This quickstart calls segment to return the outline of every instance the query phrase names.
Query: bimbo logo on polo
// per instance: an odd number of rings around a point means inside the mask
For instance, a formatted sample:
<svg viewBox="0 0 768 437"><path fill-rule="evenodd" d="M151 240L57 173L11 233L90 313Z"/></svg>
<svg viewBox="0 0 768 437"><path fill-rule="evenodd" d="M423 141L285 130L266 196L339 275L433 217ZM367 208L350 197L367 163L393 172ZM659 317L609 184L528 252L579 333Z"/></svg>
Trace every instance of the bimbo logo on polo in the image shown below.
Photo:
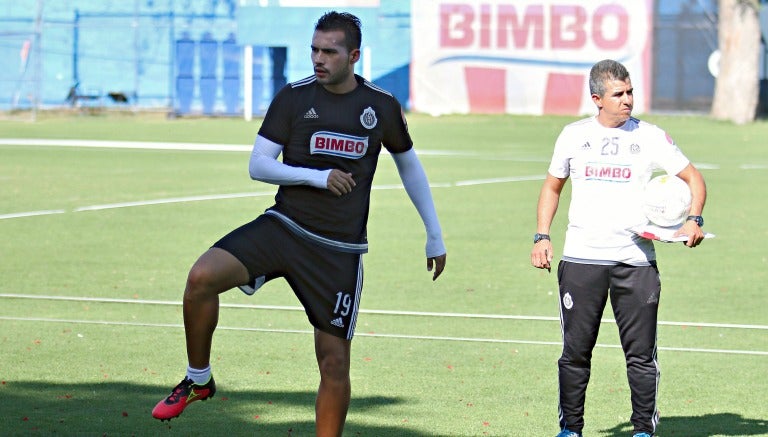
<svg viewBox="0 0 768 437"><path fill-rule="evenodd" d="M324 154L338 156L353 159L358 159L362 157L366 154L368 147L368 137L359 137L324 131L320 131L313 134L310 141L310 154Z"/></svg>
<svg viewBox="0 0 768 437"><path fill-rule="evenodd" d="M584 175L587 180L598 180L614 182L628 182L631 178L632 174L631 167L622 165L600 164L591 163L586 166Z"/></svg>

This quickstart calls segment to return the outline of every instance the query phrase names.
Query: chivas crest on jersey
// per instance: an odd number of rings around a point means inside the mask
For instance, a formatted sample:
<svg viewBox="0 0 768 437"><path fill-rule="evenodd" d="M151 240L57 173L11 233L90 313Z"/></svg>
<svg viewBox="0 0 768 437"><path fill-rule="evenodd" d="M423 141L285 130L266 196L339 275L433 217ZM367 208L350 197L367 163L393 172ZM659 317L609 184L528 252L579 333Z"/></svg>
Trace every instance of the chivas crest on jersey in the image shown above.
<svg viewBox="0 0 768 437"><path fill-rule="evenodd" d="M371 107L367 107L363 112L360 117L361 124L368 129L372 129L376 126L377 122L377 118L375 112Z"/></svg>

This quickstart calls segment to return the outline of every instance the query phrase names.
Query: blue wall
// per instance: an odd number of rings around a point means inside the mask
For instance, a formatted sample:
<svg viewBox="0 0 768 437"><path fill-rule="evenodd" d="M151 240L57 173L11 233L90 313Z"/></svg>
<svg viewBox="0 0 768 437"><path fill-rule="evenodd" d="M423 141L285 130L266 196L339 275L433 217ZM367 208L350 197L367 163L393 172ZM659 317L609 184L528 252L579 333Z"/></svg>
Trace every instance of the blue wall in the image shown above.
<svg viewBox="0 0 768 437"><path fill-rule="evenodd" d="M20 50L25 40L35 41L36 0L18 0L0 5L0 59L4 60L0 75L0 110L11 109L14 94L22 96L17 106L22 108L33 104L27 96L35 92L44 106L67 106L66 97L71 87L79 82L79 93L86 95L100 95L101 100L89 104L118 105L107 96L111 92L119 92L129 97L128 105L152 108L168 107L175 99L175 40L187 33L196 43L207 34L218 41L223 41L236 30L237 0L96 0L44 1L42 13L43 24L38 47L33 46L25 69L20 66ZM199 84L195 81L195 104L199 107ZM200 66L196 59L193 65L195 77L199 76ZM35 77L37 70L42 76L38 81Z"/></svg>
<svg viewBox="0 0 768 437"><path fill-rule="evenodd" d="M25 64L19 54L25 40L35 41L36 0L20 0L0 5L0 59L9 60L0 71L0 110L30 107L35 93L44 106L63 106L73 103L65 98L76 84L78 97L99 97L94 100L78 100L77 105L126 106L152 108L170 108L178 114L194 113L231 115L242 112L242 44L254 45L256 57L254 108L257 113L265 109L277 86L312 74L309 46L315 21L330 8L282 8L275 6L240 6L240 0L93 0L45 1L42 13L44 24L39 47L33 47ZM363 44L371 49L371 79L392 91L406 105L408 97L408 68L410 57L410 0L387 0L378 8L347 8L363 21ZM116 102L108 96L112 93L124 94L128 102ZM41 71L42 77L36 81L36 71Z"/></svg>

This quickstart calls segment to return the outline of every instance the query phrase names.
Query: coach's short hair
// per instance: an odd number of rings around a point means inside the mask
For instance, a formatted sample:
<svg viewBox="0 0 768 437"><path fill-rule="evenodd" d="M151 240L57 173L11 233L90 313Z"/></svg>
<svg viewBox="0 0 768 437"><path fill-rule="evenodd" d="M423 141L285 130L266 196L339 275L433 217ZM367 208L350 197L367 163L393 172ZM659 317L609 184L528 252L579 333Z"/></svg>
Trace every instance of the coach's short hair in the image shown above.
<svg viewBox="0 0 768 437"><path fill-rule="evenodd" d="M614 60L609 59L605 59L594 64L590 72L590 77L589 81L590 93L602 97L606 91L605 84L606 80L615 80L626 81L629 77L629 73L624 65Z"/></svg>
<svg viewBox="0 0 768 437"><path fill-rule="evenodd" d="M359 18L349 13L343 12L330 11L321 16L315 26L315 30L325 32L337 30L342 30L345 35L345 44L348 50L360 49L362 36L361 29L361 22Z"/></svg>

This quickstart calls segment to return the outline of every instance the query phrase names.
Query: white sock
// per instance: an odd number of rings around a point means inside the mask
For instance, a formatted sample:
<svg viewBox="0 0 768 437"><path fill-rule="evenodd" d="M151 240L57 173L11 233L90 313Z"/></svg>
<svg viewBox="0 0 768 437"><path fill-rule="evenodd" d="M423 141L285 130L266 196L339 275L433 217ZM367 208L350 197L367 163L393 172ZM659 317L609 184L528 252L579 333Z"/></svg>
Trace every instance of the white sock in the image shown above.
<svg viewBox="0 0 768 437"><path fill-rule="evenodd" d="M204 385L209 381L211 374L211 369L210 365L203 369L195 369L188 365L187 370L186 377L191 380L195 383L200 385Z"/></svg>

